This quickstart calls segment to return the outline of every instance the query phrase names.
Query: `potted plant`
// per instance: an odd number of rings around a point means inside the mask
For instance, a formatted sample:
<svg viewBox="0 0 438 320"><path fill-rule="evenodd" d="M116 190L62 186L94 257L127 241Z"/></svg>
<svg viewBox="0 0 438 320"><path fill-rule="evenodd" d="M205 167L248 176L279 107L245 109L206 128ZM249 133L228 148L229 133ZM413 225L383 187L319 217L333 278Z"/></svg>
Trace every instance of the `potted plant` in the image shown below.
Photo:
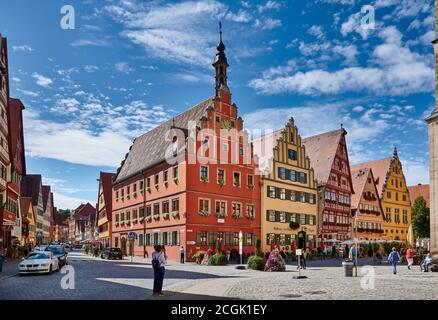
<svg viewBox="0 0 438 320"><path fill-rule="evenodd" d="M174 183L177 184L178 184L178 180L179 181L177 177L173 178Z"/></svg>
<svg viewBox="0 0 438 320"><path fill-rule="evenodd" d="M246 186L250 189L254 189L254 185L253 184L249 184Z"/></svg>
<svg viewBox="0 0 438 320"><path fill-rule="evenodd" d="M224 179L218 179L218 184L222 187L223 186L225 182Z"/></svg>
<svg viewBox="0 0 438 320"><path fill-rule="evenodd" d="M206 181L207 183L208 179L206 176L202 176L201 179L201 181L205 183Z"/></svg>
<svg viewBox="0 0 438 320"><path fill-rule="evenodd" d="M177 218L179 216L179 212L177 211L176 211L172 212L172 214L173 218Z"/></svg>

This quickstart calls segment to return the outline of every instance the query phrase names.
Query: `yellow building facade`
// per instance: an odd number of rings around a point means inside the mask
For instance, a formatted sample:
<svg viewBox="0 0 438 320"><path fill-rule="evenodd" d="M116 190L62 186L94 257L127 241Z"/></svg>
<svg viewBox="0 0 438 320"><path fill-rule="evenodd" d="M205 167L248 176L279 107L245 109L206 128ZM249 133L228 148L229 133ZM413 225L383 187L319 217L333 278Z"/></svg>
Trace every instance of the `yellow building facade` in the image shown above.
<svg viewBox="0 0 438 320"><path fill-rule="evenodd" d="M316 247L317 243L318 220L317 187L314 177L314 172L311 166L310 161L306 154L293 119L290 119L285 128L270 135L259 138L254 141L255 146L259 143L263 146L272 146L272 151L266 150L269 161L269 169L261 177L261 212L262 248L263 252L269 252L273 244L278 245L286 252L291 252L294 241L297 248L303 248Z"/></svg>
<svg viewBox="0 0 438 320"><path fill-rule="evenodd" d="M371 168L374 176L381 203L382 209L385 217L382 228L383 229L382 240L399 240L403 242L407 242L408 232L411 222L411 203L405 177L403 171L402 164L398 156L397 150L395 147L393 156L387 158L359 165L366 168Z"/></svg>

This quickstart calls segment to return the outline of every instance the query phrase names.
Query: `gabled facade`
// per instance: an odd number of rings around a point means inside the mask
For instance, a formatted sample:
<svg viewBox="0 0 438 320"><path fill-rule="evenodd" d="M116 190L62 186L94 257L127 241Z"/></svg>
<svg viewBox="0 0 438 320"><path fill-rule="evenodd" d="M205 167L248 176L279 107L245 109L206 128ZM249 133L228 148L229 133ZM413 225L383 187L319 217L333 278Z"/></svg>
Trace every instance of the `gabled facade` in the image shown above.
<svg viewBox="0 0 438 320"><path fill-rule="evenodd" d="M385 221L383 225L384 232L381 237L385 240L399 240L405 242L407 241L409 227L411 223L411 203L408 189L403 171L401 162L398 156L396 147L392 157L356 165L355 168L368 168L372 169L376 183L378 192L385 217Z"/></svg>
<svg viewBox="0 0 438 320"><path fill-rule="evenodd" d="M32 199L29 197L20 197L20 205L23 218L22 239L22 244L27 244L36 245L36 216L34 211L34 207L32 204Z"/></svg>
<svg viewBox="0 0 438 320"><path fill-rule="evenodd" d="M352 218L352 237L356 239L371 241L381 240L384 231L383 226L385 219L372 170L369 168L363 168L352 166L351 171L353 186L355 192L352 196L351 206Z"/></svg>
<svg viewBox="0 0 438 320"><path fill-rule="evenodd" d="M9 142L8 106L9 102L9 83L8 64L7 39L0 35L0 248L8 246L12 241L12 236L11 234L16 224L17 216L16 212L9 210L12 209L8 204L12 203L8 201L8 183L11 179L10 175L11 167L11 160ZM5 208L7 204L9 208Z"/></svg>
<svg viewBox="0 0 438 320"><path fill-rule="evenodd" d="M42 187L43 207L44 214L43 215L44 219L43 220L43 227L44 235L45 239L47 236L48 242L54 241L53 240L53 218L54 220L53 213L53 208L54 210L53 201L53 194L51 191L51 187L47 185L43 185Z"/></svg>
<svg viewBox="0 0 438 320"><path fill-rule="evenodd" d="M153 251L153 244L164 244L170 259L175 260L179 259L179 247L184 245L189 261L197 251L215 247L216 241L223 242L223 250L238 252L239 235L241 231L243 244L243 252L247 254L254 251L255 238L260 237L260 192L259 177L255 175L252 147L244 142L243 121L238 115L237 105L231 102L231 94L227 84L227 71L228 63L225 54L225 48L221 37L213 65L216 71L215 82L215 96L206 100L136 139L118 170L113 186L112 246L121 247L126 254L130 251L128 237L129 232L135 232L137 236L132 249L136 255L142 256ZM220 135L221 129L231 134L227 138ZM224 161L213 161L221 153ZM193 150L202 152L197 157ZM175 161L165 161L174 157ZM208 130L209 134L201 135Z"/></svg>
<svg viewBox="0 0 438 320"><path fill-rule="evenodd" d="M44 211L42 191L42 179L41 175L37 174L31 174L23 177L21 184L21 196L30 197L32 204L34 208L34 212L36 217L36 235L38 244L47 244L49 241L48 235L50 230L44 230Z"/></svg>
<svg viewBox="0 0 438 320"><path fill-rule="evenodd" d="M68 222L69 226L69 241L74 242L78 242L88 240L96 240L93 236L96 224L96 208L89 203L79 205L73 212L70 217Z"/></svg>
<svg viewBox="0 0 438 320"><path fill-rule="evenodd" d="M305 147L306 154L310 159L311 165L314 170L318 185L319 199L319 239L323 241L332 239L341 240L345 240L351 238L351 221L350 217L351 201L351 196L354 192L352 182L346 141L345 137L347 133L345 129L341 129L303 139L302 143Z"/></svg>
<svg viewBox="0 0 438 320"><path fill-rule="evenodd" d="M11 161L8 185L8 192L7 190L8 197L6 206L16 214L16 223L11 235L13 239L21 241L22 235L22 222L23 220L20 203L20 192L22 176L26 174L26 168L24 148L23 120L22 115L22 111L24 110L24 106L20 100L11 98L9 101L8 113L9 117L8 121L9 127L9 143L10 157Z"/></svg>
<svg viewBox="0 0 438 320"><path fill-rule="evenodd" d="M96 207L98 216L97 222L98 238L104 247L112 246L112 181L116 174L111 173L101 172L99 179L99 185L98 202Z"/></svg>
<svg viewBox="0 0 438 320"><path fill-rule="evenodd" d="M291 252L294 241L297 248L309 248L310 244L314 249L317 245L318 229L318 206L317 202L318 196L317 186L310 160L307 156L301 142L301 138L292 118L290 119L285 128L267 136L256 139L253 144L259 144L261 151L273 144L273 148L267 156L270 160L270 171L261 177L261 219L263 251L269 253L272 244L279 245L285 252ZM273 140L271 145L269 139Z"/></svg>
<svg viewBox="0 0 438 320"><path fill-rule="evenodd" d="M68 227L69 229L68 221L69 215L59 213L56 207L54 209L54 230L53 241L67 242L69 241L68 236Z"/></svg>

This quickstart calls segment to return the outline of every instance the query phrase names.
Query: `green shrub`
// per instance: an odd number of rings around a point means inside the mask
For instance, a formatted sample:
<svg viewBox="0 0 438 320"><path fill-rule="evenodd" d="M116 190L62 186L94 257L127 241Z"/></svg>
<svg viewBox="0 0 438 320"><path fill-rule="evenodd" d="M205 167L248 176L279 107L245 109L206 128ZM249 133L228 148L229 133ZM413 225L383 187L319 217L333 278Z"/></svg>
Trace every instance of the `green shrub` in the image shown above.
<svg viewBox="0 0 438 320"><path fill-rule="evenodd" d="M222 243L219 241L216 242L217 254L221 255L222 253Z"/></svg>
<svg viewBox="0 0 438 320"><path fill-rule="evenodd" d="M198 251L193 255L193 259L194 259L196 263L200 264L204 258L205 254L205 252L203 251Z"/></svg>
<svg viewBox="0 0 438 320"><path fill-rule="evenodd" d="M257 255L253 255L249 257L248 262L248 269L258 270L260 271L264 271L265 264L266 262L264 258Z"/></svg>
<svg viewBox="0 0 438 320"><path fill-rule="evenodd" d="M84 247L85 253L88 254L89 254L90 250L90 247L87 243Z"/></svg>
<svg viewBox="0 0 438 320"><path fill-rule="evenodd" d="M228 260L226 256L222 254L215 254L210 257L208 263L209 265L220 266L226 265L228 264Z"/></svg>
<svg viewBox="0 0 438 320"><path fill-rule="evenodd" d="M255 252L256 256L262 256L261 247L261 239L257 238L256 241L256 245Z"/></svg>

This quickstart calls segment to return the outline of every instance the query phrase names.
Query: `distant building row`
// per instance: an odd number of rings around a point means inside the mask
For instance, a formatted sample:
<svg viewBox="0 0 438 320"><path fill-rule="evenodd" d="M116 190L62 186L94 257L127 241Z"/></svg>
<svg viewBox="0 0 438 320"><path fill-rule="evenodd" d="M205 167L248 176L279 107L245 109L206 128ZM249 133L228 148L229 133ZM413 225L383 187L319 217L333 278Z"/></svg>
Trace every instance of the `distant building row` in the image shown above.
<svg viewBox="0 0 438 320"><path fill-rule="evenodd" d="M19 99L9 98L9 79L7 45L7 39L0 36L0 165L1 169L0 176L0 249L5 248L13 244L29 244L46 243L63 238L66 234L60 226L64 218L59 215L54 204L53 194L50 186L42 185L42 177L38 174L28 174L26 171L25 150L22 113L25 108Z"/></svg>
<svg viewBox="0 0 438 320"><path fill-rule="evenodd" d="M264 251L268 251L274 243L288 252L294 247L314 249L322 243L329 244L355 238L366 240L390 239L407 241L411 219L411 201L399 157L396 149L391 157L350 167L345 129L341 129L302 139L292 118L287 122L285 128L246 144L242 118L238 116L237 105L231 101L231 94L227 84L227 62L224 45L221 38L213 66L216 73L215 95L136 139L116 173L101 173L97 209L98 216L97 223L100 240L106 245L121 247L123 251L142 256L152 251L154 243L166 245L168 254L172 260L178 257L180 246L184 246L188 260L198 251L214 248L217 241L222 242L223 249L237 253L241 242L245 254L253 252L256 239L261 239ZM270 141L273 146L267 150L271 170L266 174L258 174L260 155L254 145L266 145ZM230 131L236 130L240 135L220 136L223 129ZM191 161L190 147L198 151L196 161ZM217 154L225 157L226 162L214 161ZM169 161L169 153L175 157L178 161ZM135 241L129 241L130 234L136 236Z"/></svg>

